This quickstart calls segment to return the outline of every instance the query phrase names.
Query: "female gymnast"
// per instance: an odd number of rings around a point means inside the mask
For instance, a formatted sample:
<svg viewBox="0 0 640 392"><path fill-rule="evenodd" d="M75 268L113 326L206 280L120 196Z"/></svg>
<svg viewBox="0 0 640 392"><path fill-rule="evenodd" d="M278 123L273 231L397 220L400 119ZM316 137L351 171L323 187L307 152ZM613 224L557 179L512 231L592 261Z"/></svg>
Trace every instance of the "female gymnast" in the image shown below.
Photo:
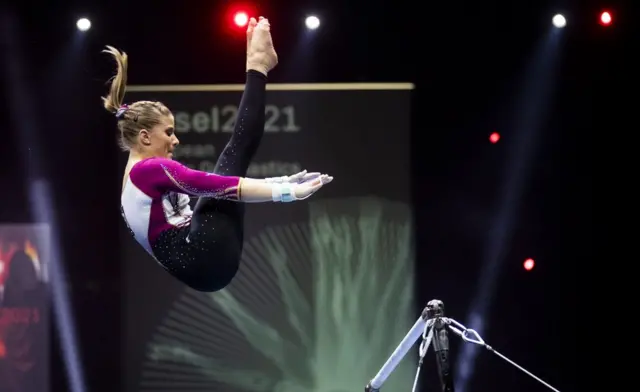
<svg viewBox="0 0 640 392"><path fill-rule="evenodd" d="M212 173L192 170L172 159L172 154L179 142L174 131L174 118L169 109L160 102L140 101L127 105L123 104L126 86L128 57L111 46L104 50L116 60L118 67L107 97L103 98L105 108L116 115L121 147L130 154L124 175L121 199L122 214L134 238L172 275L193 289L206 292L217 291L227 286L236 274L243 247L244 203L287 202L306 199L334 178L327 175L302 172L292 176L266 179L252 179L246 177L249 165L258 148L264 129L265 102L267 74L277 63L277 56L272 42L269 21L262 17L257 21L251 17L247 31L246 83L239 107L234 130L228 143L223 150ZM189 205L190 195L200 197L192 211Z"/></svg>

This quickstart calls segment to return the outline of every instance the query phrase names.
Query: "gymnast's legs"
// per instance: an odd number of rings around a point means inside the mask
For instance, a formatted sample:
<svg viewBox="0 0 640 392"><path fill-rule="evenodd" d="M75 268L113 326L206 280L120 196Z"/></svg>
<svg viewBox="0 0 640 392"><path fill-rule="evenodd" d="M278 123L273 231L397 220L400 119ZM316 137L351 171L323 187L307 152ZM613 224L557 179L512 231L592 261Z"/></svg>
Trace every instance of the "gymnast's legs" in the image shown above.
<svg viewBox="0 0 640 392"><path fill-rule="evenodd" d="M216 291L226 286L235 275L238 269L243 246L244 235L244 204L232 201L228 201L205 197L201 197L196 203L192 217L189 238L194 243L190 251L190 258L197 267L181 279L191 287L203 291ZM251 21L247 32L248 38L247 68L245 89L241 99L233 132L229 141L218 158L214 172L219 175L246 177L249 166L258 148L264 132L264 127L267 72L275 66L277 59L270 37L268 22L264 19L259 22L263 25L256 25L255 19Z"/></svg>

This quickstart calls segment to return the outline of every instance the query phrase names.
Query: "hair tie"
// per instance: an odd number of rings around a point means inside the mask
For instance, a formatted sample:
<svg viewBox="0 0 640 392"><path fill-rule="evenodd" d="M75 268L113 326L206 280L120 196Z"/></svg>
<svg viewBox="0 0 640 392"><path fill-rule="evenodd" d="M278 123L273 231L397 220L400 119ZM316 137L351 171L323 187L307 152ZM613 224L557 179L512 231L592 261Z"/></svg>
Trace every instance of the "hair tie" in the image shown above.
<svg viewBox="0 0 640 392"><path fill-rule="evenodd" d="M124 104L120 106L120 107L117 111L115 115L115 116L117 119L121 119L122 118L124 114L129 108L127 104Z"/></svg>

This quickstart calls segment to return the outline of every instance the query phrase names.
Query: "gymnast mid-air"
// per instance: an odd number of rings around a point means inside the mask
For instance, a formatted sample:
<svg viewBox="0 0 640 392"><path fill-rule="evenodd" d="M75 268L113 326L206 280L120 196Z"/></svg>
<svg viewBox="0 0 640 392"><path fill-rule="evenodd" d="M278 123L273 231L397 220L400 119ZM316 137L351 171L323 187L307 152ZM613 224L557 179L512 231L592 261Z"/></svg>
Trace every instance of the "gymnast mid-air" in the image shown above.
<svg viewBox="0 0 640 392"><path fill-rule="evenodd" d="M268 20L260 16L259 20L251 18L247 30L246 82L233 132L230 139L218 159L213 173L193 170L173 160L172 155L179 141L175 134L174 116L162 102L144 101L124 104L127 77L128 55L110 46L106 50L117 62L117 73L112 80L109 94L103 98L104 108L116 115L121 147L130 154L122 183L121 206L123 216L136 241L173 276L195 290L213 292L226 287L237 273L243 248L244 226L244 203L289 202L306 199L334 178L328 175L303 171L291 176L262 179L246 178L249 166L259 146L264 130L266 84L268 72L276 66L278 59L273 44ZM193 210L189 207L190 196L199 197Z"/></svg>

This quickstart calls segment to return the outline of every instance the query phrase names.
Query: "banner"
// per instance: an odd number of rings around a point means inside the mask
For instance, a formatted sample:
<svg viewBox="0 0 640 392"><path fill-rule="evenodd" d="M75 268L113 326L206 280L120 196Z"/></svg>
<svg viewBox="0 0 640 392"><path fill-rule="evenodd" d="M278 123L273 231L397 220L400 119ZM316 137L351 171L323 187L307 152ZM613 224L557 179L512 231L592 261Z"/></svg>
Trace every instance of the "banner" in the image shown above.
<svg viewBox="0 0 640 392"><path fill-rule="evenodd" d="M165 272L123 231L126 278L125 391L220 391L343 392L361 388L377 371L417 318L413 304L413 251L409 172L410 102L411 84L342 84L274 85L268 87L264 138L247 177L260 178L293 174L303 169L331 174L336 179L307 201L297 203L248 205L246 217L245 249L240 271L229 287L211 295L190 290ZM232 133L243 85L222 86L135 86L129 89L128 100L160 100L174 112L177 137L182 141L173 158L199 170L212 171L218 155ZM389 380L390 389L410 389L415 361L408 359Z"/></svg>
<svg viewBox="0 0 640 392"><path fill-rule="evenodd" d="M48 261L50 235L48 225L18 225L6 224L0 226L0 392L45 392L49 390L49 328L48 321L49 307L47 290L48 274Z"/></svg>

